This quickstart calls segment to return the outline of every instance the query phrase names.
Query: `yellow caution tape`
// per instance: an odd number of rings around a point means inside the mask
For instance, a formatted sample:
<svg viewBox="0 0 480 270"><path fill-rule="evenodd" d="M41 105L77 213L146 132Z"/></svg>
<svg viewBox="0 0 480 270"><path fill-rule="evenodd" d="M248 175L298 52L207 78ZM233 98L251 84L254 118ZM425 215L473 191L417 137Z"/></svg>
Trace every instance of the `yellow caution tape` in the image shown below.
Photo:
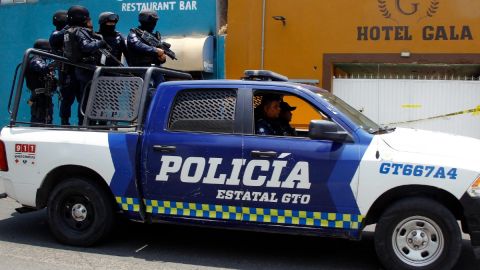
<svg viewBox="0 0 480 270"><path fill-rule="evenodd" d="M480 114L480 105L476 107L472 114L474 116L479 116Z"/></svg>
<svg viewBox="0 0 480 270"><path fill-rule="evenodd" d="M420 104L404 104L400 106L403 108L411 108L413 109L420 108L423 106Z"/></svg>
<svg viewBox="0 0 480 270"><path fill-rule="evenodd" d="M430 117L422 119L412 120L400 122L393 123L387 124L388 126L400 124L410 123L428 120L443 118L448 117L455 116L459 115L472 113L472 116L480 116L480 105L479 105L473 109L461 111L438 116ZM408 105L415 105L413 104L404 104L406 105L402 105L402 107Z"/></svg>

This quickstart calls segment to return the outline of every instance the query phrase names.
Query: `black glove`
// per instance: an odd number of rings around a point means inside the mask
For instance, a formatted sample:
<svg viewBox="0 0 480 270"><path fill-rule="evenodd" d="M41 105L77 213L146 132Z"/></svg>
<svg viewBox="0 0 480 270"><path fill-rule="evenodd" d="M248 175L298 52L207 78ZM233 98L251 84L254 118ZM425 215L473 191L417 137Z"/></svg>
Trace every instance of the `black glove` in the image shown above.
<svg viewBox="0 0 480 270"><path fill-rule="evenodd" d="M102 48L107 48L108 46L107 42L104 40L100 40L99 43L99 47Z"/></svg>

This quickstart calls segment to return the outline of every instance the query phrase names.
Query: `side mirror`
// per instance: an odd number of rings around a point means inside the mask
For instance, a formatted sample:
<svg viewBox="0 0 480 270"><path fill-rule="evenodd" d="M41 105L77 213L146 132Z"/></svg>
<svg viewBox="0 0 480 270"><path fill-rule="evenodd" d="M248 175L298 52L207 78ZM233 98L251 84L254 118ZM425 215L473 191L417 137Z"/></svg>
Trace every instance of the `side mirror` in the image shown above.
<svg viewBox="0 0 480 270"><path fill-rule="evenodd" d="M348 142L353 142L353 138L345 131L339 126L335 123L331 121L321 120L311 120L309 127L309 136L311 139L324 140L328 140L341 143Z"/></svg>

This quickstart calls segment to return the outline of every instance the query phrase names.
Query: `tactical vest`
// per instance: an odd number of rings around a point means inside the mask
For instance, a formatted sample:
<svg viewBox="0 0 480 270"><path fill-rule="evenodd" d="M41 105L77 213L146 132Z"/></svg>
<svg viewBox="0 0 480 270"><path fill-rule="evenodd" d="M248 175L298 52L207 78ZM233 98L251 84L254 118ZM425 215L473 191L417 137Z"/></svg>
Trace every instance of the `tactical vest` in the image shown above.
<svg viewBox="0 0 480 270"><path fill-rule="evenodd" d="M80 50L79 45L76 38L77 32L80 29L77 27L71 27L65 32L64 37L64 56L74 63L76 63L80 62L82 56Z"/></svg>
<svg viewBox="0 0 480 270"><path fill-rule="evenodd" d="M44 75L46 75L39 72L35 72L32 67L33 64L35 64L35 61L45 61L38 56L34 56L29 62L26 69L25 75L25 79L27 87L27 88L33 92L38 88L42 88L45 87L45 84Z"/></svg>
<svg viewBox="0 0 480 270"><path fill-rule="evenodd" d="M141 53L136 52L130 49L127 57L127 61L129 66L135 66L139 67L150 66L153 64L157 66L161 65L158 59L158 58L149 54ZM141 36L139 36L139 32L143 32L144 31L137 28L134 28L129 31L134 33L138 36L137 37L141 42L146 44L141 38Z"/></svg>

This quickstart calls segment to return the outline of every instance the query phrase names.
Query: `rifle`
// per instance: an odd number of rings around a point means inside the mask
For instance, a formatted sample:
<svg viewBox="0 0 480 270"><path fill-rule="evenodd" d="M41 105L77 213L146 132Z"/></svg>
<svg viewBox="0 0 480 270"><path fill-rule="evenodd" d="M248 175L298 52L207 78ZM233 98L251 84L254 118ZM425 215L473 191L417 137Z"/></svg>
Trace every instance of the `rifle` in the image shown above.
<svg viewBox="0 0 480 270"><path fill-rule="evenodd" d="M137 34L143 41L149 45L163 50L166 55L173 60L177 60L175 52L174 52L170 49L171 45L170 43L164 42L161 41L159 33L157 31L155 35L150 33L146 31L143 31L139 29L135 29L135 32L137 32Z"/></svg>
<svg viewBox="0 0 480 270"><path fill-rule="evenodd" d="M53 96L57 89L58 80L55 78L55 74L51 70L50 72L42 76L40 80L44 82L44 88L38 88L34 89L34 94L43 94L47 96Z"/></svg>
<svg viewBox="0 0 480 270"><path fill-rule="evenodd" d="M99 48L98 51L107 58L110 58L120 66L123 67L125 67L122 62L109 52L113 49L107 44L106 43L107 49ZM87 34L83 28L80 28L80 30L89 40L90 41L94 41L94 40L90 35L88 32Z"/></svg>

